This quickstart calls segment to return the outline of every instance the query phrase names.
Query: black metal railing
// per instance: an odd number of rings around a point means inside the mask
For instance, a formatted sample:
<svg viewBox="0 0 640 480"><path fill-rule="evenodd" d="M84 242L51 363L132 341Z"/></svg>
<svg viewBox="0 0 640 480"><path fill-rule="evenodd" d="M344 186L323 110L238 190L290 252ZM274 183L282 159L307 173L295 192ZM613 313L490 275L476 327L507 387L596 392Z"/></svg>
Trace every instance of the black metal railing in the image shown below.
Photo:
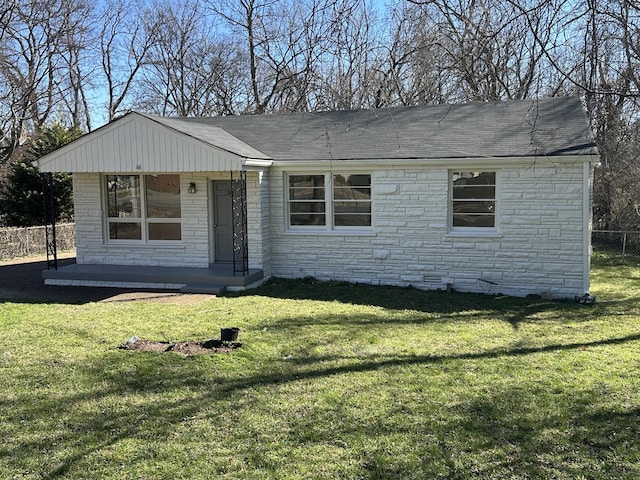
<svg viewBox="0 0 640 480"><path fill-rule="evenodd" d="M47 266L48 269L58 269L57 245L56 236L56 218L55 205L54 184L53 175L50 173L43 173L43 192L44 214L45 240L46 244Z"/></svg>
<svg viewBox="0 0 640 480"><path fill-rule="evenodd" d="M232 212L233 242L233 267L234 275L239 274L245 275L249 274L248 259L247 208L246 179L246 171L235 172L231 171Z"/></svg>

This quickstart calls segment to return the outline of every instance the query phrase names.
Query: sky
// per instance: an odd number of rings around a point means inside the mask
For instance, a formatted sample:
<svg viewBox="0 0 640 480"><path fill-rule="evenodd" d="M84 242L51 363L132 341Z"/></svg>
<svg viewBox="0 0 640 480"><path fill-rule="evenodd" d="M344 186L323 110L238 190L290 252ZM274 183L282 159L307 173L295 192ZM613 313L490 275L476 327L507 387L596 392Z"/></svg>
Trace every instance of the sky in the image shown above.
<svg viewBox="0 0 640 480"><path fill-rule="evenodd" d="M107 123L108 119L107 105L108 103L108 95L104 87L98 86L94 86L87 91L89 107L91 114L91 126L93 130ZM377 9L380 13L384 12L388 3L390 3L390 0L369 0L372 6Z"/></svg>

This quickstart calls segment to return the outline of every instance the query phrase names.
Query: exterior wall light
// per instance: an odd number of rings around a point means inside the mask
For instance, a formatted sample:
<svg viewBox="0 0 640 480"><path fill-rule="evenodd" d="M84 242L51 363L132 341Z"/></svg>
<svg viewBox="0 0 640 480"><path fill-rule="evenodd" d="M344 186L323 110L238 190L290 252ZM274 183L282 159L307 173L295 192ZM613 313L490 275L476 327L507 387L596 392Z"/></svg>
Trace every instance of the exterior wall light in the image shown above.
<svg viewBox="0 0 640 480"><path fill-rule="evenodd" d="M195 194L197 191L196 185L194 182L190 182L188 188L188 193L191 194Z"/></svg>

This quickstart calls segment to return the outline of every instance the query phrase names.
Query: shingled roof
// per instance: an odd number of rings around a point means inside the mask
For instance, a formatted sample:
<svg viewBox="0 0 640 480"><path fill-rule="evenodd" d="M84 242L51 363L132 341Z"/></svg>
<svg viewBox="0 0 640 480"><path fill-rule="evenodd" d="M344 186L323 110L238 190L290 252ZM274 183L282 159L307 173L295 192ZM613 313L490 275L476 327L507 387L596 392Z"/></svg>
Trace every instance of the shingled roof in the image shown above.
<svg viewBox="0 0 640 480"><path fill-rule="evenodd" d="M171 118L147 116L157 122L210 144L247 158L261 158L286 161L440 158L445 159L468 158L580 155L595 155L597 151L582 103L578 97L560 97L556 98L446 105L389 108L366 110L195 118Z"/></svg>

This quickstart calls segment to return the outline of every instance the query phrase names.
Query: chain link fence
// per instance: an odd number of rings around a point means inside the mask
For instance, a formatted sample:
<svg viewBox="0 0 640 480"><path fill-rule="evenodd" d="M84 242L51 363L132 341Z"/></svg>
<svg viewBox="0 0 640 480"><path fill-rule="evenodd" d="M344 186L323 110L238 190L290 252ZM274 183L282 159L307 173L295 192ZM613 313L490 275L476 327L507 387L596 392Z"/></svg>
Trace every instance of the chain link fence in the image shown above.
<svg viewBox="0 0 640 480"><path fill-rule="evenodd" d="M11 227L7 228L0 228L0 260L46 254L45 237L44 227L38 227L18 228ZM623 259L640 258L640 231L593 230L591 242L594 252ZM69 223L56 225L56 235L58 251L71 250L75 249L75 224Z"/></svg>
<svg viewBox="0 0 640 480"><path fill-rule="evenodd" d="M591 242L594 253L601 253L616 257L620 257L621 259L640 258L640 231L623 231L601 230L594 230L592 233Z"/></svg>
<svg viewBox="0 0 640 480"><path fill-rule="evenodd" d="M0 228L0 260L4 260L37 255L46 255L45 226L34 227L18 228L14 227ZM58 251L71 250L75 249L75 224L71 223L56 225L56 242Z"/></svg>

